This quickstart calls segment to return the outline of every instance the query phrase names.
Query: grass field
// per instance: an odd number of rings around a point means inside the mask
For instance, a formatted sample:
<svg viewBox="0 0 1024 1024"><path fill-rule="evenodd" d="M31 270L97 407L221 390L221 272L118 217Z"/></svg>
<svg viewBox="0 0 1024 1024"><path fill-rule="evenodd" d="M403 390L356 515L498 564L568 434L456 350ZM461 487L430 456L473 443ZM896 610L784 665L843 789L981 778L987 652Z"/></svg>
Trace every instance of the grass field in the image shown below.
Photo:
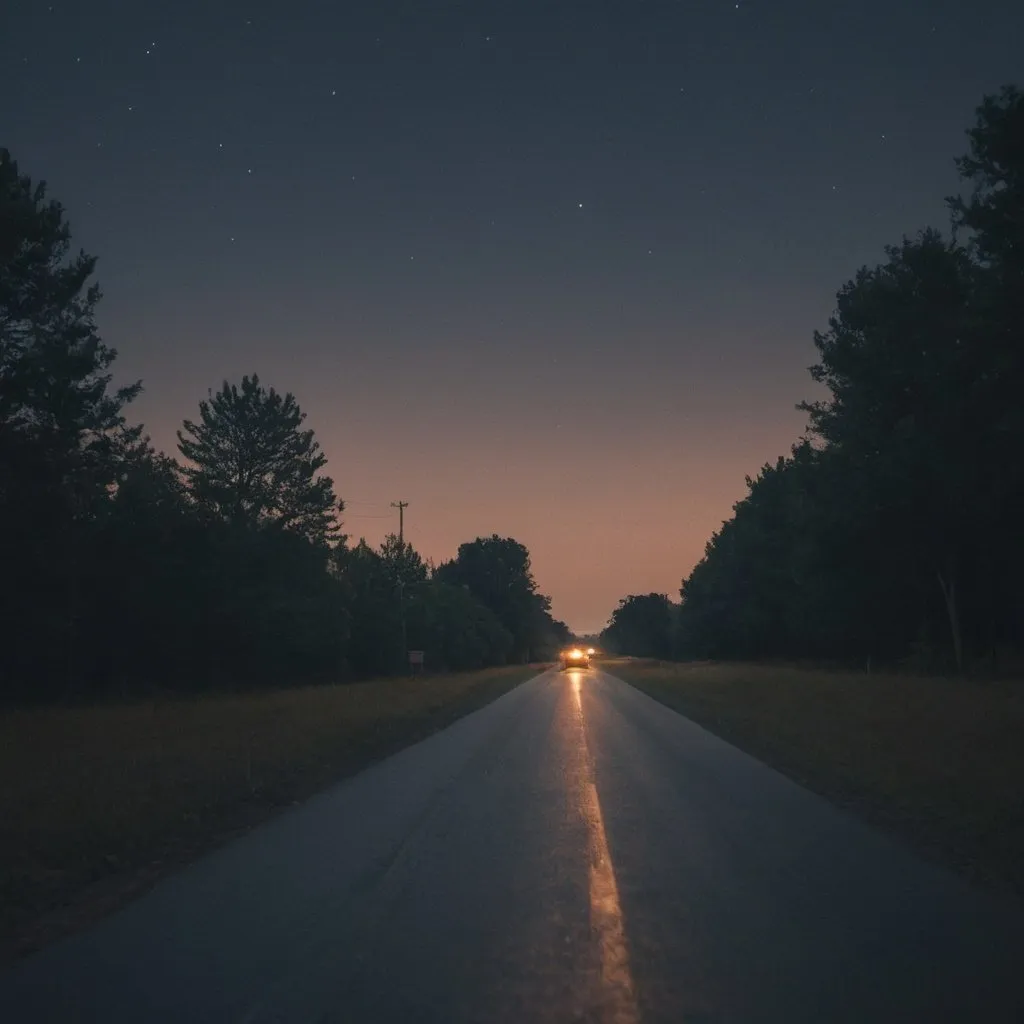
<svg viewBox="0 0 1024 1024"><path fill-rule="evenodd" d="M144 890L166 872L319 789L440 728L540 671L540 667L516 666L479 672L254 693L84 708L51 708L0 714L0 957L7 960L81 927Z"/></svg>
<svg viewBox="0 0 1024 1024"><path fill-rule="evenodd" d="M723 738L823 796L905 839L926 857L945 863L982 883L1024 896L1024 683L972 681L877 674L827 672L740 664L673 664L615 660L602 667L681 712Z"/></svg>

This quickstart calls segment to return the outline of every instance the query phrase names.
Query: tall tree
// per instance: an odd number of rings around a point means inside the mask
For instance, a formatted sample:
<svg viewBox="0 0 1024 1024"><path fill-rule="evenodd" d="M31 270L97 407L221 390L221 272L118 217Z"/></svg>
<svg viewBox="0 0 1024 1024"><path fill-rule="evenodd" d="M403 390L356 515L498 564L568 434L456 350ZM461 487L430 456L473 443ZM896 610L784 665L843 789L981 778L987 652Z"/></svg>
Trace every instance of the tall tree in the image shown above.
<svg viewBox="0 0 1024 1024"><path fill-rule="evenodd" d="M539 593L532 573L529 552L525 546L512 538L503 538L496 535L460 545L455 560L438 566L436 577L442 582L466 587L474 597L493 612L513 637L513 656L520 660L541 657L551 644L550 598Z"/></svg>
<svg viewBox="0 0 1024 1024"><path fill-rule="evenodd" d="M976 123L968 132L969 152L957 161L961 177L971 190L969 198L955 197L948 200L956 229L967 233L969 247L982 271L974 304L979 317L974 341L985 353L985 377L975 385L988 412L990 428L986 444L976 455L987 464L989 485L983 497L990 509L983 571L988 609L987 645L994 663L997 647L1024 647L1024 603L1019 582L1024 570L1024 541L1019 526L1024 517L1024 462L1019 455L1024 447L1024 346L1024 93L1009 85L997 95L986 96L977 110Z"/></svg>
<svg viewBox="0 0 1024 1024"><path fill-rule="evenodd" d="M971 198L951 197L947 200L957 228L967 228L972 236L972 244L981 262L987 266L1000 268L1008 286L1021 286L1024 273L1024 105L1024 93L1014 86L1005 86L998 95L986 96L976 112L976 123L968 132L970 151L956 161L962 179L972 187Z"/></svg>
<svg viewBox="0 0 1024 1024"><path fill-rule="evenodd" d="M979 455L988 439L991 412L983 398L987 359L984 348L974 343L977 325L972 302L978 278L965 249L946 243L936 231L926 231L916 240L887 248L889 262L872 270L864 269L840 292L829 332L814 336L821 360L811 374L831 390L832 400L801 406L810 413L811 428L859 472L861 490L872 489L879 513L913 563L912 571L937 583L946 609L954 661L963 666L963 628L960 596L967 564L984 522L982 499L991 490L990 469Z"/></svg>
<svg viewBox="0 0 1024 1024"><path fill-rule="evenodd" d="M386 536L381 545L380 554L383 569L396 584L411 585L425 581L428 576L427 567L422 558L409 542L401 540L397 534L392 533Z"/></svg>
<svg viewBox="0 0 1024 1024"><path fill-rule="evenodd" d="M674 656L675 606L665 594L652 593L644 595L630 595L620 601L601 637L601 646L615 652L632 656L665 659Z"/></svg>
<svg viewBox="0 0 1024 1024"><path fill-rule="evenodd" d="M82 558L91 524L117 474L123 450L138 438L139 428L127 428L122 410L139 392L141 384L112 390L110 368L117 354L102 342L93 317L101 292L91 279L97 261L83 252L71 255L71 234L61 204L46 198L46 186L23 175L7 150L0 150L0 563L5 569L0 611L12 640L0 655L7 663L6 680L61 675L70 683L76 668L80 611L86 601L87 573Z"/></svg>
<svg viewBox="0 0 1024 1024"><path fill-rule="evenodd" d="M327 541L341 529L337 517L343 506L335 496L332 478L319 473L327 461L311 431L300 429L305 417L292 393L281 394L262 385L257 375L243 377L240 386L224 382L219 392L200 402L199 422L186 420L178 434L178 448L187 461L184 472L196 504L221 519L236 525L253 526L271 524L317 541Z"/></svg>
<svg viewBox="0 0 1024 1024"><path fill-rule="evenodd" d="M793 457L765 467L682 586L681 639L688 652L726 656L803 655L893 659L910 656L916 664L969 666L983 655L993 661L1000 646L1024 647L1024 606L1019 585L1024 559L1019 523L1024 519L1024 405L1019 398L1024 389L1024 95L1010 87L982 102L968 152L958 163L971 197L948 200L964 245L948 242L935 230L887 249L888 262L862 271L840 291L828 331L814 336L820 359L811 374L831 392L827 400L804 406L816 441L793 450Z"/></svg>
<svg viewBox="0 0 1024 1024"><path fill-rule="evenodd" d="M406 649L424 650L428 669L468 669L504 663L512 647L512 637L495 615L463 587L428 578L426 564L408 542L400 542L396 535L388 535L378 552L362 541L352 549L337 548L333 556L339 575L351 593L352 627L349 657L353 673L363 676L407 671Z"/></svg>
<svg viewBox="0 0 1024 1024"><path fill-rule="evenodd" d="M764 466L756 478L746 478L748 494L733 506L734 515L710 538L703 557L682 583L678 621L677 651L690 658L827 657L862 661L867 657L897 656L903 652L907 636L905 608L915 607L897 583L900 557L879 528L877 502L857 469L831 449L820 450L806 441L794 447L791 456Z"/></svg>
<svg viewBox="0 0 1024 1024"><path fill-rule="evenodd" d="M68 484L75 475L101 488L114 477L116 461L112 437L126 430L123 409L140 391L141 383L111 391L109 369L117 353L101 341L93 317L101 295L98 284L90 282L97 260L83 251L70 255L70 229L60 202L46 200L45 182L33 186L30 178L22 174L6 149L0 152L0 335L0 443L6 452L28 444L54 477Z"/></svg>

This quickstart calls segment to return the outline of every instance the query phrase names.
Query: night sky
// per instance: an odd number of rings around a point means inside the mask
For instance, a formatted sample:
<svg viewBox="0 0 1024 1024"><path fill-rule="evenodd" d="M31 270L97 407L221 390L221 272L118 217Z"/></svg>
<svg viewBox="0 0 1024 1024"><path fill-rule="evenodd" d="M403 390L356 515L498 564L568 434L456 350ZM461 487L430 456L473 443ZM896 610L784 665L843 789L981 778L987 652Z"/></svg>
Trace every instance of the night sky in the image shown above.
<svg viewBox="0 0 1024 1024"><path fill-rule="evenodd" d="M794 403L816 395L806 371L840 285L905 233L948 222L941 199L958 188L954 165L982 94L1024 79L1024 4L1017 0L678 2L278 2L6 2L0 15L0 143L67 208L76 244L99 256L101 334L118 350L117 379L143 378L147 390L131 410L159 447L174 452L174 431L210 388L248 372L297 396L328 457L351 536L375 543L398 525L390 501L407 499L406 535L424 556L446 559L461 541L496 532L525 542L554 613L579 631L601 628L620 596L654 590L672 594L745 488L743 477L788 450L805 425Z"/></svg>

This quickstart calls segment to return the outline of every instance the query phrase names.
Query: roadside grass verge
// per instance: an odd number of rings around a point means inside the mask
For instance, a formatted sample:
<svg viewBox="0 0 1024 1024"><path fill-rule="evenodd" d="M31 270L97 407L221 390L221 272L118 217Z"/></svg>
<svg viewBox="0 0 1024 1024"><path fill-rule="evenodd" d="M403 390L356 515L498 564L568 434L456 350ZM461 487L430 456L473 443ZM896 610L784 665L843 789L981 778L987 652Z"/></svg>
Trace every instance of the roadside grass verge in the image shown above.
<svg viewBox="0 0 1024 1024"><path fill-rule="evenodd" d="M908 842L924 857L945 864L980 883L1024 897L1024 683L975 681L882 674L849 673L758 665L717 663L672 664L618 659L606 669L810 789Z"/></svg>
<svg viewBox="0 0 1024 1024"><path fill-rule="evenodd" d="M536 666L512 666L474 672L226 695L168 699L83 708L45 708L0 713L0 962L22 955L90 923L145 890L166 873L332 783L432 733L490 701L544 668Z"/></svg>

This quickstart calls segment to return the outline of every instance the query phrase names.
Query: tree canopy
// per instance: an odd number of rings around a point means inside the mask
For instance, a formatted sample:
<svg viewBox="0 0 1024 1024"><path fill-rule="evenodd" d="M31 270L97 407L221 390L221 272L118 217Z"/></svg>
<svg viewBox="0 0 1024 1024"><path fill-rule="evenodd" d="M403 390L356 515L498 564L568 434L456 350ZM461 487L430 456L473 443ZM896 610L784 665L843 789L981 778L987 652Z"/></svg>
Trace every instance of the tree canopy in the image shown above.
<svg viewBox="0 0 1024 1024"><path fill-rule="evenodd" d="M646 595L631 595L621 600L600 638L602 648L615 653L662 659L672 658L674 651L675 623L675 607L666 594L651 593Z"/></svg>
<svg viewBox="0 0 1024 1024"><path fill-rule="evenodd" d="M141 426L128 426L125 410L142 386L112 387L113 350L102 342L94 320L101 293L92 279L97 260L73 249L64 210L0 151L0 562L4 569L0 605L6 628L0 652L0 700L77 699L156 688L180 691L349 679L408 671L407 648L424 649L428 669L463 669L502 664L513 654L514 637L494 611L469 588L439 579L411 544L391 534L377 550L362 542L350 548L340 526L342 512L322 451L294 395L266 386L255 373L208 394L177 434L181 462L155 450ZM520 643L533 651L552 622L530 576L527 550L510 539L503 542L512 581L503 613L515 620ZM494 604L496 591L481 590Z"/></svg>
<svg viewBox="0 0 1024 1024"><path fill-rule="evenodd" d="M311 540L324 541L340 529L335 516L341 509L330 477L318 473L327 462L311 430L300 429L305 417L292 393L280 394L263 386L256 374L243 377L240 386L224 382L220 390L199 403L199 422L186 420L178 434L178 448L187 461L183 470L196 504L225 521L238 525L270 524L299 533Z"/></svg>
<svg viewBox="0 0 1024 1024"><path fill-rule="evenodd" d="M460 545L455 559L437 567L436 578L441 582L466 588L476 599L493 613L512 637L512 655L516 660L523 661L549 656L564 640L564 624L556 624L550 615L551 599L540 593L532 573L529 552L525 546L511 538L501 538L497 534Z"/></svg>
<svg viewBox="0 0 1024 1024"><path fill-rule="evenodd" d="M0 608L8 638L0 655L0 675L12 689L39 670L70 685L81 672L79 640L83 626L84 596L94 529L109 489L115 484L125 453L136 444L142 430L125 426L124 408L139 392L140 384L113 390L109 369L117 354L100 340L93 317L101 292L91 280L97 260L83 252L71 256L70 229L60 203L48 201L45 183L33 185L6 150L0 150L0 523L0 563L5 569Z"/></svg>
<svg viewBox="0 0 1024 1024"><path fill-rule="evenodd" d="M814 335L819 359L809 372L829 392L825 400L800 405L809 416L808 437L756 476L681 587L677 648L690 657L815 657L866 663L885 661L935 668L996 667L1024 649L1024 608L1018 592L1024 553L1020 524L1024 519L1024 401L1024 180L1024 96L1008 88L983 100L969 134L970 150L957 164L971 197L950 199L953 236L929 229L886 249L886 262L861 269L839 292L827 331Z"/></svg>

